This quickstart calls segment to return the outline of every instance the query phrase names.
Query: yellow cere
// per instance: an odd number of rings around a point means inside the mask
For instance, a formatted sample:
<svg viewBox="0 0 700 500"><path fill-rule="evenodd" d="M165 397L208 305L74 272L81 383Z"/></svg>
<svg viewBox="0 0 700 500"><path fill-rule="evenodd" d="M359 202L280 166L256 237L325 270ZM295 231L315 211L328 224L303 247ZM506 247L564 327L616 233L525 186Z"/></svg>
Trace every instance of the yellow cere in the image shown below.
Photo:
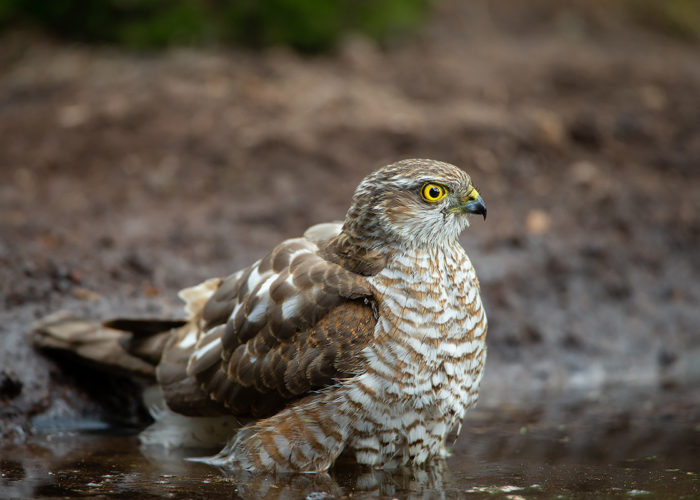
<svg viewBox="0 0 700 500"><path fill-rule="evenodd" d="M437 202L441 200L447 196L447 189L443 186L439 184L431 183L425 183L421 189L421 195L424 200L428 202L433 203Z"/></svg>
<svg viewBox="0 0 700 500"><path fill-rule="evenodd" d="M471 189L468 193L467 196L469 200L475 201L478 199L479 195L478 191L472 186L471 185Z"/></svg>

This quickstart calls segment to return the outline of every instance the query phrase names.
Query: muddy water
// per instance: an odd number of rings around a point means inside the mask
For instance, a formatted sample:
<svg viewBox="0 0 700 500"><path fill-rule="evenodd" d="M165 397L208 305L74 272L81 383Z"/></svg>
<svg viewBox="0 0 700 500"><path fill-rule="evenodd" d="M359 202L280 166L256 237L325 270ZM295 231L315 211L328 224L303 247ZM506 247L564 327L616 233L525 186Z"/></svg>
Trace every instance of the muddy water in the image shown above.
<svg viewBox="0 0 700 500"><path fill-rule="evenodd" d="M70 498L93 497L120 498L334 498L338 497L437 498L618 498L639 496L653 498L700 498L700 423L697 403L687 398L676 397L628 410L613 411L608 404L580 403L528 410L482 409L474 411L454 447L453 456L427 469L378 472L343 463L327 475L237 476L200 464L187 462L183 458L203 452L190 449L187 453L140 447L135 432L113 429L88 432L57 430L38 432L21 446L0 448L0 498Z"/></svg>

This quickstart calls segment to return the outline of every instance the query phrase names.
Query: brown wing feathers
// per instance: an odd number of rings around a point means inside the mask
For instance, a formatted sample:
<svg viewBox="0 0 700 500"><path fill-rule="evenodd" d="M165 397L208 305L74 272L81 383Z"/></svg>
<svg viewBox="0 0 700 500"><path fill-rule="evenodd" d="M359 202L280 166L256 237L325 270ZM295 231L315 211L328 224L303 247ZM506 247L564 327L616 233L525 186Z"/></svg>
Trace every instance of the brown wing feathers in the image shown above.
<svg viewBox="0 0 700 500"><path fill-rule="evenodd" d="M203 390L199 382L188 373L187 368L188 360L192 352L192 346L181 345L183 340L197 325L189 325L179 331L177 335L173 335L166 346L156 370L157 378L165 400L172 410L184 415L195 416L214 416L228 413L222 404L211 398L207 392Z"/></svg>
<svg viewBox="0 0 700 500"><path fill-rule="evenodd" d="M237 414L266 415L278 410L289 400L300 396L312 389L332 384L334 379L354 373L360 368L357 362L358 354L371 338L376 321L371 307L363 299L371 295L364 278L320 257L317 246L309 240L301 238L284 242L258 263L225 279L203 308L202 321L206 331L201 334L189 362L188 373L196 379L207 394Z"/></svg>

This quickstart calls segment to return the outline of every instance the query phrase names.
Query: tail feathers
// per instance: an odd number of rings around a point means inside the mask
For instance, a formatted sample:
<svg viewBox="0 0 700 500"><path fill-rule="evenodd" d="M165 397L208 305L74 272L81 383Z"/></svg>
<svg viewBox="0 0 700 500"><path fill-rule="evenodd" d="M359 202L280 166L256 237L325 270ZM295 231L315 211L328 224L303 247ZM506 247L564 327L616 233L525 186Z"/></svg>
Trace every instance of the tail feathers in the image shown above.
<svg viewBox="0 0 700 500"><path fill-rule="evenodd" d="M187 322L180 320L167 320L115 319L102 323L103 327L131 333L122 342L123 348L129 353L148 362L154 366L159 363L172 330L182 326Z"/></svg>
<svg viewBox="0 0 700 500"><path fill-rule="evenodd" d="M102 323L105 327L134 333L140 335L150 335L164 332L184 325L187 321L181 320L144 319L133 319L117 318Z"/></svg>
<svg viewBox="0 0 700 500"><path fill-rule="evenodd" d="M38 322L34 327L32 333L32 340L35 346L44 349L59 351L73 355L83 362L94 365L106 371L143 379L155 379L155 369L172 328L181 326L184 322L180 321L140 320L114 320L104 323L80 318L67 311L59 311Z"/></svg>

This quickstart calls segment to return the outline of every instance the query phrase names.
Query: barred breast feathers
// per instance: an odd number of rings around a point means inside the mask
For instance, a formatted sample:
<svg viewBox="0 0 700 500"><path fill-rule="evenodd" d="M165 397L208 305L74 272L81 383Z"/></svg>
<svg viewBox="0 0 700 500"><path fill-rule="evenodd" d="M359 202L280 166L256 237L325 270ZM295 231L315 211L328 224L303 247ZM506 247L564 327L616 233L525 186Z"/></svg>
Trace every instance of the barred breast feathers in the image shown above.
<svg viewBox="0 0 700 500"><path fill-rule="evenodd" d="M483 338L486 328L486 319L479 295L478 283L472 265L460 245L447 252L437 249L430 252L407 255L397 254L386 268L376 276L368 278L373 287L373 292L377 299L380 318L375 335L375 354L380 371L387 374L386 365L392 366L395 373L404 375L395 383L403 390L413 393L419 385L414 381L427 377L446 382L455 382L462 374L459 370L468 370L484 349Z"/></svg>

